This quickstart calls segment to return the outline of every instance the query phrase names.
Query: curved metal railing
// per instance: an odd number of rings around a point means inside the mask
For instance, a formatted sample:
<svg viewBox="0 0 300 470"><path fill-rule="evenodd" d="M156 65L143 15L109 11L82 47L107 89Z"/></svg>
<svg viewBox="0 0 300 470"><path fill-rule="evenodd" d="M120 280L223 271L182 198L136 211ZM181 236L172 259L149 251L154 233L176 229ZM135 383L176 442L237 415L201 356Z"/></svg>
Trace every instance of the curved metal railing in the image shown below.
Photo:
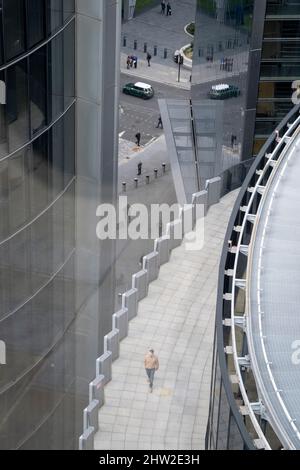
<svg viewBox="0 0 300 470"><path fill-rule="evenodd" d="M216 324L216 337L220 367L224 386L230 406L240 433L249 448L257 448L272 449L264 433L247 393L242 374L236 335L236 299L238 289L242 286L246 287L246 281L238 278L238 270L240 266L241 256L249 246L243 244L244 238L247 234L247 222L252 222L252 228L258 212L266 185L272 175L279 159L288 147L291 135L300 124L299 106L296 106L286 117L270 137L255 160L246 178L236 202L229 224L226 236L221 260L219 281ZM258 439L250 438L245 424L242 418L241 411L234 399L233 390L230 382L225 350L229 346L232 354L234 367L240 394L243 402L243 406L246 410ZM225 344L224 326L230 327L232 344ZM224 307L227 302L230 302L229 316ZM231 288L227 289L228 278L232 278ZM280 133L282 137L278 138Z"/></svg>
<svg viewBox="0 0 300 470"><path fill-rule="evenodd" d="M269 163L278 155L277 163L269 178L264 194L257 213L255 224L252 235L252 240L255 240L261 216L262 209L265 203L266 195L270 194L269 190L279 170L279 168L283 163L283 167L280 172L278 181L273 189L266 217L263 223L263 231L261 243L259 251L257 292L258 317L259 323L259 335L264 359L270 382L281 406L284 414L290 424L292 429L300 441L300 433L298 428L295 424L293 419L290 415L281 396L281 391L277 385L271 367L271 362L268 357L266 347L266 337L263 331L262 321L263 313L261 306L261 280L262 264L263 248L272 206L279 184L283 176L295 149L291 151L289 156L286 155L294 143L300 132L300 115L288 129L283 137L274 150L270 157ZM250 286L252 275L252 263L249 262L247 272L248 286L246 298L247 304L247 314L251 316ZM253 258L253 254L254 244L251 242L249 254L249 261ZM285 436L291 450L295 448L288 436ZM253 350L252 342L248 341L249 349ZM286 142L284 149L280 152L282 146L282 142ZM292 139L286 143L292 133L294 134ZM260 388L263 388L263 383L260 383ZM255 358L254 351L251 356ZM279 428L281 424L277 424Z"/></svg>

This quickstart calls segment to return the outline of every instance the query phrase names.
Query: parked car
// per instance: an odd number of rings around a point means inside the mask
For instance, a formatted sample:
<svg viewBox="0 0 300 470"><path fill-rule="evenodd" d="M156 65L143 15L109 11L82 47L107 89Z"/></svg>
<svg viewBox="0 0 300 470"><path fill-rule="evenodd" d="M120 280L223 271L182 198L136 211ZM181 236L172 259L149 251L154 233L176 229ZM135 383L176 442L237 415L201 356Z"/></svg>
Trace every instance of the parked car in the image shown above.
<svg viewBox="0 0 300 470"><path fill-rule="evenodd" d="M153 97L154 95L154 91L151 85L141 82L137 82L134 84L135 83L130 83L126 84L123 88L123 93L145 99L149 99Z"/></svg>
<svg viewBox="0 0 300 470"><path fill-rule="evenodd" d="M241 94L240 90L237 86L233 85L223 84L218 84L220 85L215 85L211 87L211 89L208 94L209 98L212 99L221 100L233 97L237 97Z"/></svg>

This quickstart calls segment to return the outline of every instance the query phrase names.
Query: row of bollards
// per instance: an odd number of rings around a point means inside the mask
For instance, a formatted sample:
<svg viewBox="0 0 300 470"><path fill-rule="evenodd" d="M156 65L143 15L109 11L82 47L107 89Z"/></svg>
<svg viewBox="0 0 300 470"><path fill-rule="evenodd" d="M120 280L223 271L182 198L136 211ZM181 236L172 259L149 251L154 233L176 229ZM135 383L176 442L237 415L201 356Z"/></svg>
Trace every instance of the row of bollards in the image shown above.
<svg viewBox="0 0 300 470"><path fill-rule="evenodd" d="M122 182L122 186L123 192L126 192L127 188L127 184L126 182ZM134 187L137 188L138 188L139 180L138 178L134 178ZM158 169L156 168L154 168L154 178L157 179L158 177ZM162 169L164 175L166 172L166 163L162 163ZM150 184L150 175L145 175L146 180L146 184Z"/></svg>
<svg viewBox="0 0 300 470"><path fill-rule="evenodd" d="M209 44L204 48L202 47L198 49L198 53L199 57L213 57L217 51L220 52L224 51L227 49L233 49L241 47L245 45L245 41L239 37L234 37L226 39L225 41L219 41L213 44ZM150 48L148 42L143 42L145 43L140 44L140 49L146 54ZM123 47L132 47L128 43L127 36L123 35ZM166 59L168 56L168 50L166 47L161 49L163 52L163 57ZM156 56L158 55L158 46L154 44L153 49L153 55ZM133 41L133 49L136 50L138 49L138 42L135 38Z"/></svg>
<svg viewBox="0 0 300 470"><path fill-rule="evenodd" d="M153 55L156 56L158 55L158 47L159 46L155 45L153 47ZM168 55L168 50L167 48L163 48L163 55L164 59L167 59ZM148 44L145 42L144 41L143 48L144 53L147 53L148 51ZM134 40L133 43L133 49L136 50L138 49L138 44L137 40ZM125 35L123 38L123 47L127 47L127 38Z"/></svg>

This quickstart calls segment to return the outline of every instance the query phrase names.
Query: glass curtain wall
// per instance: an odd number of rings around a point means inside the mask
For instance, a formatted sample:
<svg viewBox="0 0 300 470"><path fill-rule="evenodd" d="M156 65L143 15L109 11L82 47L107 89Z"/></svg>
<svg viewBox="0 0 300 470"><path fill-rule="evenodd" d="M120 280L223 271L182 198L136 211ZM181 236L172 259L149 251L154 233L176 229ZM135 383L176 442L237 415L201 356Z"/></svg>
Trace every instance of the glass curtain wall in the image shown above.
<svg viewBox="0 0 300 470"><path fill-rule="evenodd" d="M221 151L218 156L221 172L238 163L241 158L241 149L242 145L248 69L248 60L254 0L198 0L196 17L193 60L192 85L192 102L198 102L215 99L223 103L222 118L223 128L222 135L218 136L221 141ZM236 93L218 90L211 94L212 88L219 85L227 87L234 87ZM198 147L198 157L201 164L202 147Z"/></svg>
<svg viewBox="0 0 300 470"><path fill-rule="evenodd" d="M75 369L74 339L71 326L76 312L75 283L75 53L75 36L74 1L40 0L0 0L0 74L1 88L0 111L0 339L6 343L6 365L0 368L0 449L61 449L75 447L75 415L76 399L74 391Z"/></svg>
<svg viewBox="0 0 300 470"><path fill-rule="evenodd" d="M254 154L256 155L265 141L278 124L294 105L291 98L293 92L292 87L292 82L300 79L300 0L267 0L266 15L263 38L261 64L259 88L255 129L254 150Z"/></svg>

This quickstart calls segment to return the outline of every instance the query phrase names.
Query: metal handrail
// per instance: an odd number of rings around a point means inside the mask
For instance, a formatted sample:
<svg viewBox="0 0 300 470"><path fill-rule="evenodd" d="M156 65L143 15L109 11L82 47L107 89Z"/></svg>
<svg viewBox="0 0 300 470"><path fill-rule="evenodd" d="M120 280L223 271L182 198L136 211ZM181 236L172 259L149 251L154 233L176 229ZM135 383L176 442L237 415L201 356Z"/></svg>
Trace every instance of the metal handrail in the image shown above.
<svg viewBox="0 0 300 470"><path fill-rule="evenodd" d="M297 437L300 441L300 433L288 411L280 394L281 393L276 384L274 376L271 369L266 349L262 323L262 317L263 313L261 309L261 293L260 289L262 265L262 258L264 242L272 205L280 182L294 151L294 149L287 159L281 172L272 194L263 228L263 233L259 252L257 292L258 315L259 325L259 335L262 349L267 371L274 391L285 415ZM287 152L294 142L295 138L299 136L300 130L300 115L289 128L284 135L281 140L272 153L269 162L276 155L280 147L281 141L285 142L286 137L290 137L290 134L295 131L294 139L287 143L277 162L268 180L267 189L264 194L258 209L257 215L252 235L251 240L255 240L259 223L261 218L262 209L266 201L268 190L274 180L275 176L278 172L278 168L283 162L286 157ZM248 315L251 315L250 290L252 267L252 265L249 261L247 272L248 286L246 298L247 300L247 309ZM253 257L254 245L252 242L249 252L249 260ZM290 441L288 437L286 437L290 448L296 448ZM253 349L251 343L248 345ZM251 357L256 357L253 353ZM261 384L259 388L263 388Z"/></svg>
<svg viewBox="0 0 300 470"><path fill-rule="evenodd" d="M243 235L245 231L246 223L250 214L250 209L268 169L269 169L274 156L276 156L282 146L286 143L285 140L300 122L300 117L298 117L294 123L289 127L284 136L279 142L270 156L261 172L257 181L253 188L252 193L245 212L240 232L236 249L236 253L233 271L233 280L232 284L231 320L232 347L235 369L238 377L239 385L243 400L248 409L249 415L252 423L257 434L264 444L266 449L271 450L271 448L262 430L250 403L244 384L238 360L237 346L235 336L235 305L236 275ZM273 173L274 167L273 168L270 177Z"/></svg>

